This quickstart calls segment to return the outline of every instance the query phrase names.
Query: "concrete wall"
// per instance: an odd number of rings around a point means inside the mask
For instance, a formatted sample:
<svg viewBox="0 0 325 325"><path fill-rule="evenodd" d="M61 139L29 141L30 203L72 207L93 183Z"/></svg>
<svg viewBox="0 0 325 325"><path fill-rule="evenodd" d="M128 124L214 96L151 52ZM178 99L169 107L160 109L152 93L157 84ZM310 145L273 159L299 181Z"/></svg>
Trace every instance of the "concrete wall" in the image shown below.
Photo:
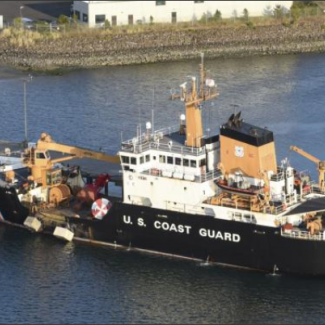
<svg viewBox="0 0 325 325"><path fill-rule="evenodd" d="M238 17L243 16L243 10L247 9L250 16L263 16L265 10L269 5L273 10L276 5L280 5L288 9L292 6L292 1L204 1L195 3L195 1L166 1L164 5L157 5L157 1L74 1L74 9L82 13L88 14L88 23L90 27L96 26L95 15L104 15L112 24L112 17L117 16L117 25L129 25L129 16L133 16L133 21L135 25L139 20L143 23L149 23L151 15L156 23L172 23L172 14L176 12L177 22L186 22L201 19L204 14L210 15L214 15L217 10L221 11L223 18L230 18L236 15Z"/></svg>

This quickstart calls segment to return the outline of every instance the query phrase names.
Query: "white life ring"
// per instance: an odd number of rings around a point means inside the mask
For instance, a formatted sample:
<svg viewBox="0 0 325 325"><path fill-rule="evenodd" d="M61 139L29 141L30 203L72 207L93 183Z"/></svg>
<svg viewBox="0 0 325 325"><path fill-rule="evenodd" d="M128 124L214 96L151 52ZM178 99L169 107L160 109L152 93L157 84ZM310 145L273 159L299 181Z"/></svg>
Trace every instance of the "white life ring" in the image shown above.
<svg viewBox="0 0 325 325"><path fill-rule="evenodd" d="M112 206L111 202L109 200L105 199L99 199L93 203L92 208L92 215L93 215L95 219L102 220L107 214Z"/></svg>

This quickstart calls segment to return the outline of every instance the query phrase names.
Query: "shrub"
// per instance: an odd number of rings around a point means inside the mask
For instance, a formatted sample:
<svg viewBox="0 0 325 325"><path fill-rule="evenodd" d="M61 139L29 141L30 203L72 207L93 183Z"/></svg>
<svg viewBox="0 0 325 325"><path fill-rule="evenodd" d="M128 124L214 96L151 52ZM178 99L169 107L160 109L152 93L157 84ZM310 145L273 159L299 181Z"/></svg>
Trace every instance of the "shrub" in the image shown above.
<svg viewBox="0 0 325 325"><path fill-rule="evenodd" d="M107 19L106 18L104 26L106 30L107 29L110 29L111 25L109 20Z"/></svg>
<svg viewBox="0 0 325 325"><path fill-rule="evenodd" d="M253 22L252 21L248 21L247 23L246 21L246 26L250 29L255 29L256 28Z"/></svg>
<svg viewBox="0 0 325 325"><path fill-rule="evenodd" d="M64 15L60 15L57 21L58 24L61 25L65 25L69 24L69 19L68 17Z"/></svg>

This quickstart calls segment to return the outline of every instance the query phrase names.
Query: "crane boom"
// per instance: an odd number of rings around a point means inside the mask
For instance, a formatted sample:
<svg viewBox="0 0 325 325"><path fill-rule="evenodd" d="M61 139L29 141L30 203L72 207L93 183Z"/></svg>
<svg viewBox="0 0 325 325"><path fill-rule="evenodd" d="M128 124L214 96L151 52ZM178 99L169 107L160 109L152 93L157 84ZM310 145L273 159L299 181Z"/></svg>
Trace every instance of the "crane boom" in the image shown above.
<svg viewBox="0 0 325 325"><path fill-rule="evenodd" d="M315 163L319 165L321 161L321 160L308 153L301 149L295 146L291 146L290 149L295 152L296 152L302 156Z"/></svg>
<svg viewBox="0 0 325 325"><path fill-rule="evenodd" d="M57 143L51 142L47 142L39 140L37 144L37 150L43 150L59 152L70 155L69 157L65 157L58 159L52 160L52 163L57 163L77 158L80 159L85 158L103 161L108 162L114 164L119 164L120 160L119 156L112 156L102 153L76 147L69 146Z"/></svg>
<svg viewBox="0 0 325 325"><path fill-rule="evenodd" d="M324 194L325 190L325 162L319 159L299 148L295 146L291 146L290 148L291 150L296 152L306 158L317 164L317 168L319 175L319 187L322 193L323 192Z"/></svg>
<svg viewBox="0 0 325 325"><path fill-rule="evenodd" d="M119 156L111 156L103 153L66 145L57 143L55 143L49 135L45 133L43 133L38 141L36 146L28 149L25 154L24 164L31 169L33 180L45 187L47 186L48 173L52 173L53 167L58 163L60 163L74 159L80 159L85 158L103 161L113 164L119 164L120 160ZM58 152L68 155L57 159L51 159L49 152L51 151Z"/></svg>

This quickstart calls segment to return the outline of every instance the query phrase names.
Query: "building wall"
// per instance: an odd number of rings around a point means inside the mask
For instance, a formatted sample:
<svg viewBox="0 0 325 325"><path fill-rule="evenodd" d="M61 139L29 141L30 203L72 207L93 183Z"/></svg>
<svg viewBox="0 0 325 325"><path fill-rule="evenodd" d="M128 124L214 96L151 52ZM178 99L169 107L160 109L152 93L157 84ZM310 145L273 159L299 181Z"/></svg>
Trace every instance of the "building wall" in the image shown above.
<svg viewBox="0 0 325 325"><path fill-rule="evenodd" d="M237 14L237 17L242 16L244 8L248 10L250 16L263 16L265 10L269 5L272 9L277 5L281 5L290 10L293 1L204 1L196 3L193 1L166 1L164 5L156 5L157 1L74 1L74 9L82 13L88 14L88 23L90 27L96 26L95 15L105 15L105 19L108 19L112 24L112 17L116 15L117 21L117 25L129 25L129 15L132 15L134 24L140 21L143 23L149 23L152 15L154 22L165 23L172 23L172 13L176 13L177 17L177 22L186 22L201 19L203 14L212 15L218 10L221 11L223 18L230 18Z"/></svg>

